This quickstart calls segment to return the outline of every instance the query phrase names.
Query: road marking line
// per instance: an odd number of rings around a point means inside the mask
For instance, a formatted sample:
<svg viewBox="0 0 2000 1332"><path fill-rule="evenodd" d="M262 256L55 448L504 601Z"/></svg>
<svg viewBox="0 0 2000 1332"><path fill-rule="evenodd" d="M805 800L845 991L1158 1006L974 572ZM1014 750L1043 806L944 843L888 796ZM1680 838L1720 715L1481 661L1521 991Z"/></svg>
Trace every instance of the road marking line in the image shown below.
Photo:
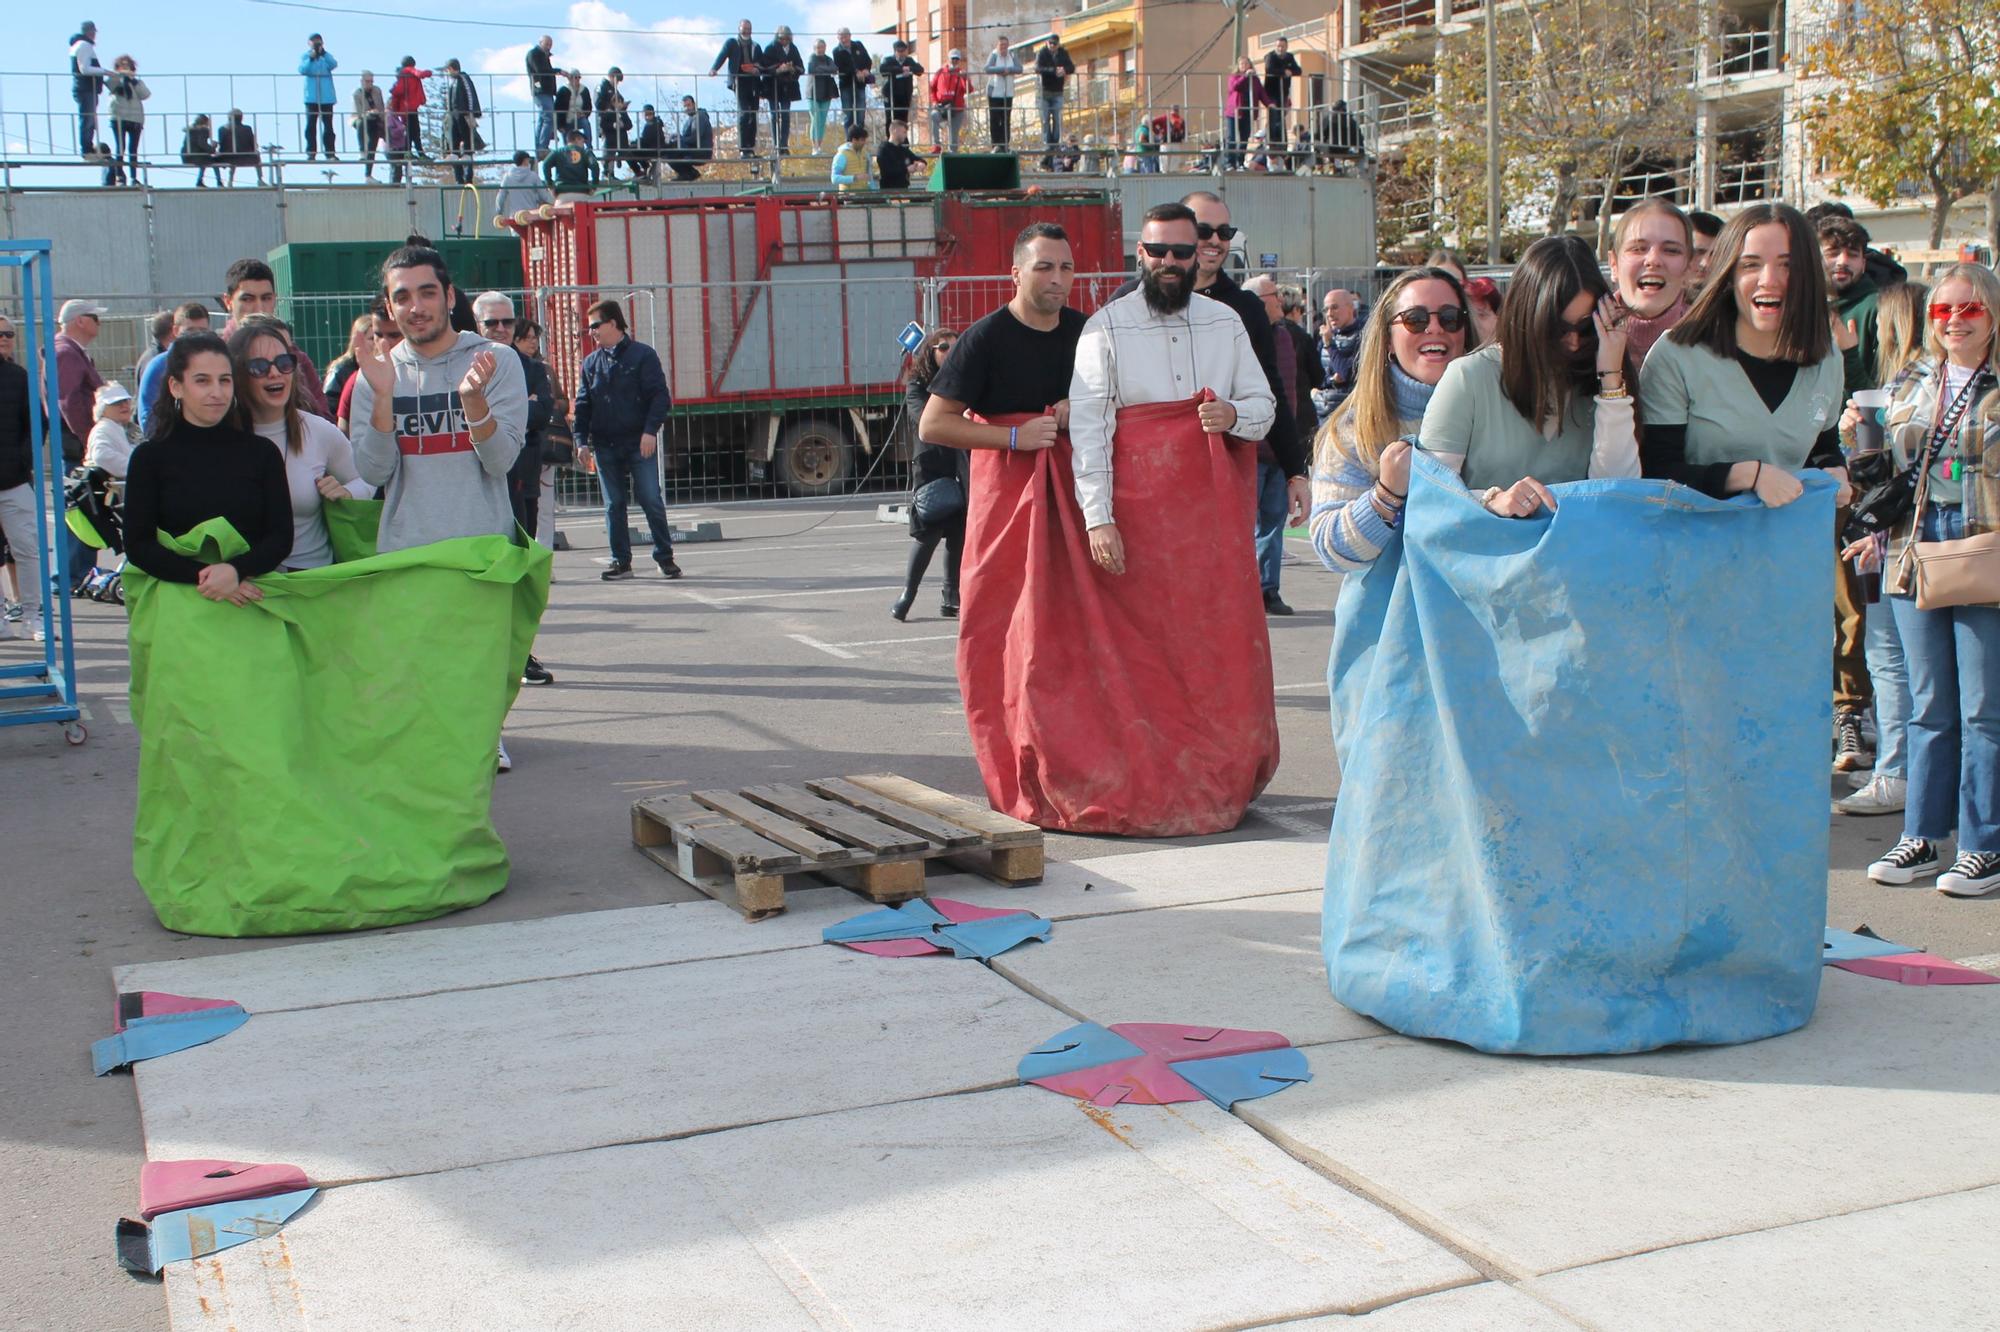
<svg viewBox="0 0 2000 1332"><path fill-rule="evenodd" d="M960 636L956 633L873 640L865 640L834 645L845 648L952 640L956 640Z"/></svg>
<svg viewBox="0 0 2000 1332"><path fill-rule="evenodd" d="M1274 692L1279 693L1312 690L1325 690L1328 684L1323 680L1291 684L1275 687Z"/></svg>
<svg viewBox="0 0 2000 1332"><path fill-rule="evenodd" d="M692 589L683 588L677 590L685 597L699 603L711 606L718 606L722 603L716 598L705 593Z"/></svg>
<svg viewBox="0 0 2000 1332"><path fill-rule="evenodd" d="M795 641L824 652L838 659L852 660L858 659L859 654L849 652L838 646L826 643L806 635L794 633L785 636Z"/></svg>
<svg viewBox="0 0 2000 1332"><path fill-rule="evenodd" d="M701 596L692 592L686 593L714 605L723 605L749 601L798 597L815 597L872 594L902 590L901 583L867 587L809 589L746 594L716 598Z"/></svg>

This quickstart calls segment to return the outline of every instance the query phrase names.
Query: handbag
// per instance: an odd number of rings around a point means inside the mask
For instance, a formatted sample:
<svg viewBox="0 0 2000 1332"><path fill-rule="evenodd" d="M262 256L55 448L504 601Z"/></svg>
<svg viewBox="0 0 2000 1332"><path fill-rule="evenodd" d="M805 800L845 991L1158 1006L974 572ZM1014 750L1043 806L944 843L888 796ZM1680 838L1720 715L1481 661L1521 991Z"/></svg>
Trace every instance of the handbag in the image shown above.
<svg viewBox="0 0 2000 1332"><path fill-rule="evenodd" d="M934 479L918 489L913 496L910 513L913 528L935 529L949 525L966 513L968 505L966 492L958 478L946 476Z"/></svg>
<svg viewBox="0 0 2000 1332"><path fill-rule="evenodd" d="M2000 604L2000 532L1983 533L1954 540L1928 541L1918 540L1929 489L1930 462L1947 431L1939 429L1925 453L1925 466L1918 482L1912 531L1899 562L1898 584L1913 591L1918 609L1933 610L1964 606ZM1971 398L1988 375L1983 365L1960 396L1960 403ZM1954 403L1953 425L1963 413L1959 403Z"/></svg>

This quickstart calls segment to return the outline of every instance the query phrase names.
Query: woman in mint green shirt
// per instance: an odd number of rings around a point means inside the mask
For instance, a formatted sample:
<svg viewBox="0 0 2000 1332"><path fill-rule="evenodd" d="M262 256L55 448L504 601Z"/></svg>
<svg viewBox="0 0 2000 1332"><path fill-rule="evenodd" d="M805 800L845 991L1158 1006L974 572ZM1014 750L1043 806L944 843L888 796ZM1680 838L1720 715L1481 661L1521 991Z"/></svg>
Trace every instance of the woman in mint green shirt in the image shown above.
<svg viewBox="0 0 2000 1332"><path fill-rule="evenodd" d="M1419 445L1456 471L1490 511L1507 517L1526 517L1557 504L1547 486L1592 477L1638 477L1640 469L1623 320L1590 247L1572 236L1541 239L1528 248L1504 297L1495 343L1449 364L1423 416Z"/></svg>
<svg viewBox="0 0 2000 1332"><path fill-rule="evenodd" d="M1804 492L1795 471L1823 467L1845 486L1846 474L1836 428L1845 391L1841 357L1832 340L1824 274L1811 228L1799 211L1782 204L1759 204L1743 210L1727 225L1716 243L1706 284L1690 312L1651 352L1640 380L1643 474L1677 481L1716 497L1752 491L1769 507L1787 504Z"/></svg>

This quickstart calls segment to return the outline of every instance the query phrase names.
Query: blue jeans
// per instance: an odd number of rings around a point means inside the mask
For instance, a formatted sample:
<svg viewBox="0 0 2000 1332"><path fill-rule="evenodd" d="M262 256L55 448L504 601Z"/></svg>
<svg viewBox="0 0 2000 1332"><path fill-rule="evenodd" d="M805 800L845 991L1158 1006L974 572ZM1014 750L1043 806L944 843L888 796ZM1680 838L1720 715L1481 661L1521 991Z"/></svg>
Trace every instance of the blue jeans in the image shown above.
<svg viewBox="0 0 2000 1332"><path fill-rule="evenodd" d="M1936 841L1949 838L1955 823L1959 851L2000 852L2000 608L1982 606L1919 610L1912 598L1894 597L1893 610L1908 666L1912 712L1907 730L1909 778L1904 834ZM1965 536L1962 508L1932 505L1925 509L1920 540L1953 540Z"/></svg>
<svg viewBox="0 0 2000 1332"><path fill-rule="evenodd" d="M632 558L627 503L635 498L645 515L653 541L652 558L663 565L673 563L670 530L664 508L658 473L658 455L642 459L637 441L615 445L595 444L593 448L605 504L608 533L613 558L620 565L630 565Z"/></svg>
<svg viewBox="0 0 2000 1332"><path fill-rule="evenodd" d="M533 100L536 111L536 127L535 132L537 157L545 157L555 137L555 94L534 93Z"/></svg>
<svg viewBox="0 0 2000 1332"><path fill-rule="evenodd" d="M1909 670L1896 624L1890 596L1865 607L1864 653L1873 687L1877 742L1876 774L1900 778L1907 777L1906 732L1911 712Z"/></svg>
<svg viewBox="0 0 2000 1332"><path fill-rule="evenodd" d="M1257 470L1257 510L1254 542L1262 589L1267 596L1278 593L1284 548L1284 531L1288 508L1286 478L1281 468L1260 461Z"/></svg>
<svg viewBox="0 0 2000 1332"><path fill-rule="evenodd" d="M79 121L79 140L82 156L88 158L95 150L98 132L97 98L93 93L87 102L81 97L77 98Z"/></svg>

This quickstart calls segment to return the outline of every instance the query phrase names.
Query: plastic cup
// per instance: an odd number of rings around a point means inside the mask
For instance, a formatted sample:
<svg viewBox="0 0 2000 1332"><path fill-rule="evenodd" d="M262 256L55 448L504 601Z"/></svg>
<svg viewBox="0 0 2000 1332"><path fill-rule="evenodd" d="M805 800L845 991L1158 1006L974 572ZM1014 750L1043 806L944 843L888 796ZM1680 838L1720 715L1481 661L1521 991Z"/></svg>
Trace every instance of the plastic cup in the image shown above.
<svg viewBox="0 0 2000 1332"><path fill-rule="evenodd" d="M1873 452L1882 450L1885 446L1884 417L1892 395L1887 389L1857 390L1850 398L1861 414L1855 432L1855 452Z"/></svg>

